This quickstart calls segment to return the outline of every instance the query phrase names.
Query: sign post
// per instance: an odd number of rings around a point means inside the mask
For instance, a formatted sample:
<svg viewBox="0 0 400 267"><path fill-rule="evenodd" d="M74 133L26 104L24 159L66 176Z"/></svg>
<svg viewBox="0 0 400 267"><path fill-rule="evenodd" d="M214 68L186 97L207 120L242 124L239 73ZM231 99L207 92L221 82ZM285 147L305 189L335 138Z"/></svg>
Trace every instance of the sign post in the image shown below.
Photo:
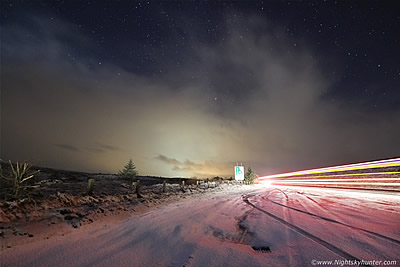
<svg viewBox="0 0 400 267"><path fill-rule="evenodd" d="M244 166L235 166L235 180L239 181L243 181L244 179Z"/></svg>

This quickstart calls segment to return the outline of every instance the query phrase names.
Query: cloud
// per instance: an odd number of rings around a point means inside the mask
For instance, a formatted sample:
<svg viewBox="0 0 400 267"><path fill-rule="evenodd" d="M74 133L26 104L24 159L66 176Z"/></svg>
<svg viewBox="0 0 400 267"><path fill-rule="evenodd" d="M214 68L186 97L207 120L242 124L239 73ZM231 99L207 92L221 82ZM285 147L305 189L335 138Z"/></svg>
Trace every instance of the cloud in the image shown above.
<svg viewBox="0 0 400 267"><path fill-rule="evenodd" d="M196 163L188 160L185 160L184 162L179 165L181 166L174 166L173 170L177 171L181 171L185 173L192 174L194 173L197 174L201 173L205 168L205 165L200 163Z"/></svg>
<svg viewBox="0 0 400 267"><path fill-rule="evenodd" d="M116 62L103 61L100 66L95 55L71 51L88 51L93 42L69 22L59 21L60 33L52 23L40 18L34 18L31 25L5 25L1 27L2 35L2 141L1 158L14 160L23 159L38 160L50 166L80 170L116 172L129 158L133 158L140 173L165 176L218 175L233 175L233 166L237 161L250 166L260 175L299 169L396 156L400 150L400 143L396 140L400 136L399 107L378 114L365 108L363 103L348 105L339 98L333 102L329 97L335 85L326 78L315 56L305 42L299 42L295 50L291 48L290 39L280 27L256 17L227 25L228 31L224 39L213 43L193 43L191 54L198 62L188 59L181 68L164 65L164 72L156 77L128 71ZM72 158L70 151L76 152Z"/></svg>
<svg viewBox="0 0 400 267"><path fill-rule="evenodd" d="M171 170L176 172L181 173L187 176L208 177L219 175L224 176L229 176L234 162L224 163L211 161L195 162L187 159L183 161L180 161L174 158L170 158L164 155L159 155L154 158L160 160L165 163L172 166Z"/></svg>
<svg viewBox="0 0 400 267"><path fill-rule="evenodd" d="M173 158L169 158L161 154L154 158L157 159L165 163L172 165L179 165L183 164L179 161Z"/></svg>
<svg viewBox="0 0 400 267"><path fill-rule="evenodd" d="M101 153L117 151L119 150L119 148L114 146L100 143L95 143L97 144L91 145L86 147L86 150L93 153ZM77 152L82 151L77 147L72 145L66 144L56 144L55 146L64 150L75 152Z"/></svg>
<svg viewBox="0 0 400 267"><path fill-rule="evenodd" d="M64 144L56 144L55 146L64 150L75 152L79 152L79 149L76 147L72 145Z"/></svg>
<svg viewBox="0 0 400 267"><path fill-rule="evenodd" d="M100 143L98 141L98 143L88 146L87 147L87 151L94 153L99 153L112 152L119 151L119 148L111 145Z"/></svg>
<svg viewBox="0 0 400 267"><path fill-rule="evenodd" d="M112 145L99 143L97 145L103 149L103 150L108 151L117 151L120 149L117 147Z"/></svg>

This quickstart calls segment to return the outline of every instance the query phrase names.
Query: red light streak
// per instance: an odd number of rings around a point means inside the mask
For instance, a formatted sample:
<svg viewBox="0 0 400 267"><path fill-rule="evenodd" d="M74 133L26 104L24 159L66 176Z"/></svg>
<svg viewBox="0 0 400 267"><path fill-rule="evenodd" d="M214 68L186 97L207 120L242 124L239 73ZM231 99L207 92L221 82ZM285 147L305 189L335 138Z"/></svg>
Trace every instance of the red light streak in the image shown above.
<svg viewBox="0 0 400 267"><path fill-rule="evenodd" d="M377 188L382 189L382 187L396 190L400 189L400 171L393 171L393 167L400 167L400 158L396 158L394 159L382 160L344 165L298 171L286 173L264 176L258 179L261 184L293 186L325 186L329 185L336 186L360 188L360 186L372 189ZM361 172L369 169L376 169L372 172ZM337 174L339 172L347 172L342 174ZM328 174L334 172L335 174Z"/></svg>
<svg viewBox="0 0 400 267"><path fill-rule="evenodd" d="M399 180L400 182L400 178L377 178L359 179L349 179L344 178L340 179L323 179L305 180L278 180L276 181L289 183L296 182L312 182L327 181L331 182L344 181L386 181ZM271 180L272 184L274 181L275 180Z"/></svg>
<svg viewBox="0 0 400 267"><path fill-rule="evenodd" d="M291 176L295 176L303 174L314 174L331 172L352 171L364 169L378 168L389 167L393 167L400 166L400 158L394 158L396 159L383 160L367 162L354 164L344 165L329 167L313 169L300 171L291 172L287 173L271 175L261 177L258 179L265 179L282 177Z"/></svg>
<svg viewBox="0 0 400 267"><path fill-rule="evenodd" d="M295 184L303 184L301 185L308 184L324 184L341 185L374 185L391 186L400 186L400 184L398 183L368 183L350 182L315 182L303 183L299 182L297 183L292 183ZM276 183L277 184L281 184L281 181L280 181ZM272 182L272 184L275 184L275 183L276 182Z"/></svg>

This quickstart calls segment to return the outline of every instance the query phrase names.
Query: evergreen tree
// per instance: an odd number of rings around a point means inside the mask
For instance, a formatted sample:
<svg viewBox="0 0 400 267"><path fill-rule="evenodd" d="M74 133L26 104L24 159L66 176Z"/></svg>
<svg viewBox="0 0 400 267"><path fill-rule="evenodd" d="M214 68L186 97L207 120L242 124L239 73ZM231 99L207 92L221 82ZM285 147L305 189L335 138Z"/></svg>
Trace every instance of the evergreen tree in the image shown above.
<svg viewBox="0 0 400 267"><path fill-rule="evenodd" d="M252 167L249 167L245 175L245 176L244 180L246 184L253 184L255 179L257 178L257 176L251 168Z"/></svg>
<svg viewBox="0 0 400 267"><path fill-rule="evenodd" d="M138 177L138 173L134 164L131 158L128 163L125 165L123 170L119 171L118 175L122 177L123 178L128 179L132 179L136 178L137 175Z"/></svg>

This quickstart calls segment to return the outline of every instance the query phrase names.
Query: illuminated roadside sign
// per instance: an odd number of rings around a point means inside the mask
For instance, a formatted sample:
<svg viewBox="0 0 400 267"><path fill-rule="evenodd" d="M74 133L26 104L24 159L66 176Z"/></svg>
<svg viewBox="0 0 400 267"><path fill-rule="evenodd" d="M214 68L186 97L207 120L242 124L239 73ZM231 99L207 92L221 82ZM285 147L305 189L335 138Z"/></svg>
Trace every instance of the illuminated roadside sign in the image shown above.
<svg viewBox="0 0 400 267"><path fill-rule="evenodd" d="M242 181L244 180L244 166L235 166L235 180Z"/></svg>

